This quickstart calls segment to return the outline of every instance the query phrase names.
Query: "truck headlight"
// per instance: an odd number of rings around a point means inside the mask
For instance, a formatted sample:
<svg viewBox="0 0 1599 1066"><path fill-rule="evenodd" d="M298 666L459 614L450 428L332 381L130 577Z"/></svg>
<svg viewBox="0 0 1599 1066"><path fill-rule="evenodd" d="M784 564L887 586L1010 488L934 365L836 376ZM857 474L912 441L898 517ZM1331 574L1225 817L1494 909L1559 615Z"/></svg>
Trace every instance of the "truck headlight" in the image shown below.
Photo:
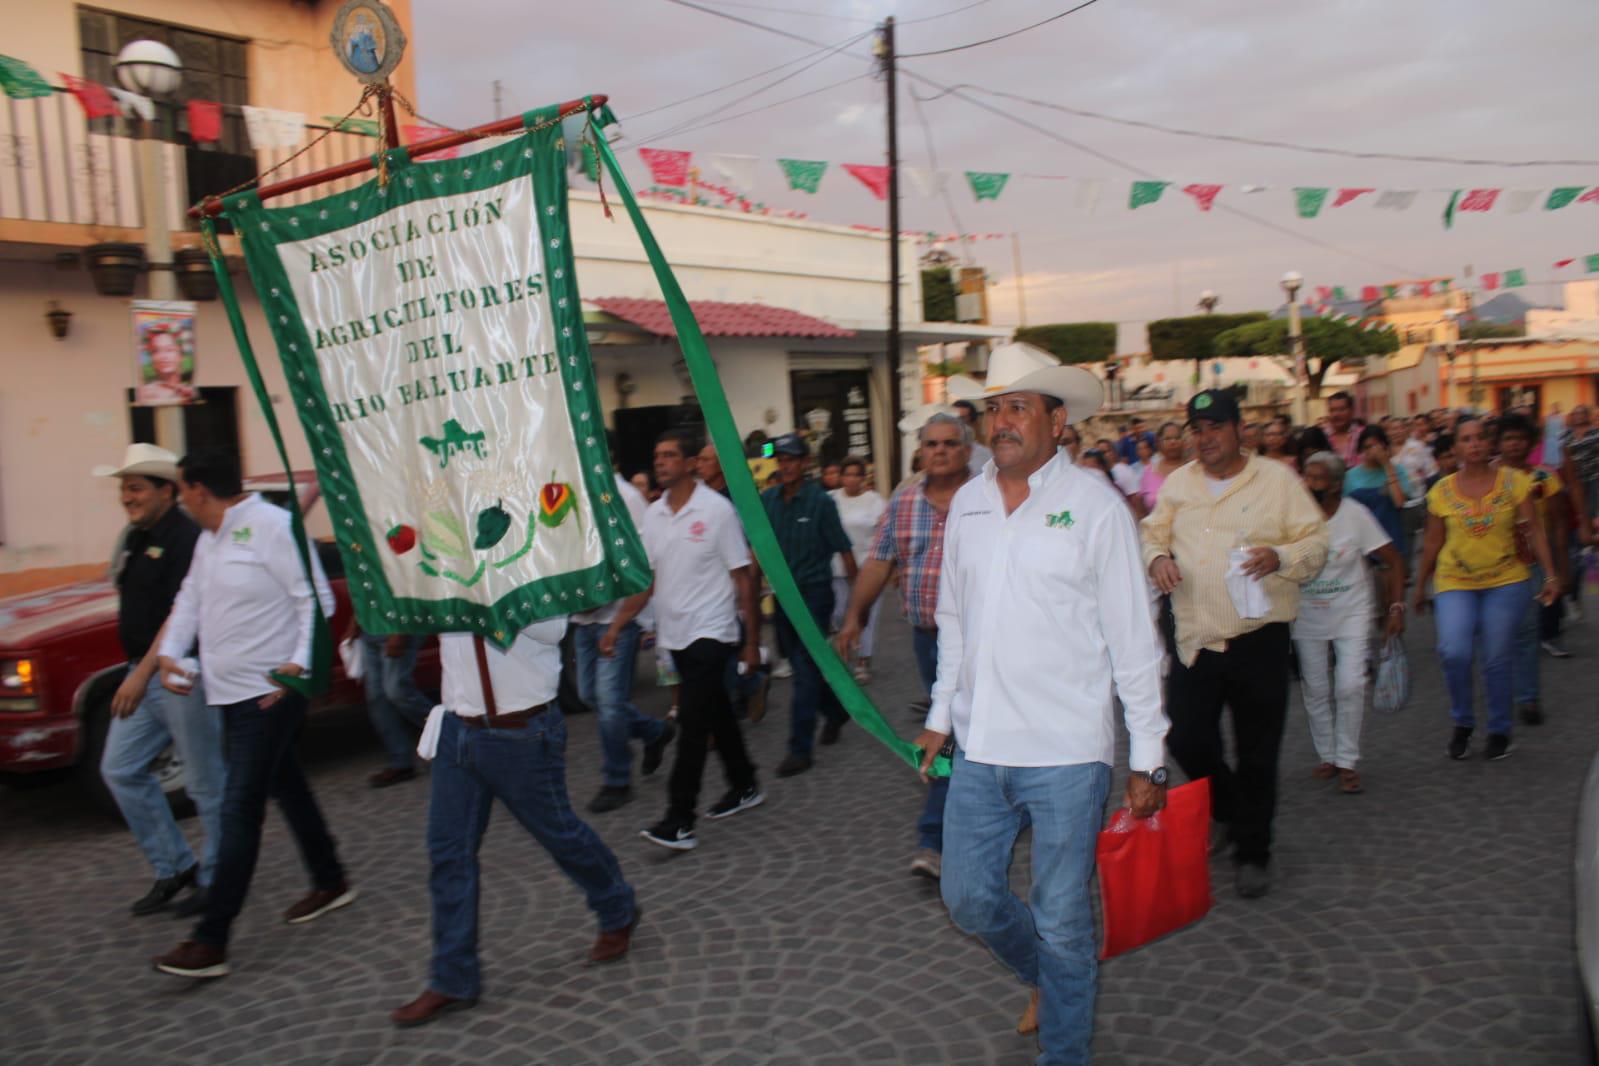
<svg viewBox="0 0 1599 1066"><path fill-rule="evenodd" d="M0 712L30 712L37 709L35 677L35 665L32 659L0 660Z"/></svg>

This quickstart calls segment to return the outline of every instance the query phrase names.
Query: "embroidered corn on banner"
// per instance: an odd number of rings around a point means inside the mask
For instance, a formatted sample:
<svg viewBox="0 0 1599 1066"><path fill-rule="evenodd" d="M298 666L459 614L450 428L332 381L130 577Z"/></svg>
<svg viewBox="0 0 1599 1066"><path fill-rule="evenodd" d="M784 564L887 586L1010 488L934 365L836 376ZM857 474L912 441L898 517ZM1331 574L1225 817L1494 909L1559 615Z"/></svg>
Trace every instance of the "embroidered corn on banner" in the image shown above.
<svg viewBox="0 0 1599 1066"><path fill-rule="evenodd" d="M566 201L565 152L556 108L525 115L523 134L465 158L412 162L402 148L386 153L377 177L356 189L295 206L270 207L248 192L224 200L224 215L233 223L283 365L295 411L305 431L342 556L356 615L368 632L474 631L504 646L533 620L577 611L641 591L652 579L641 542L616 491L574 274Z"/></svg>

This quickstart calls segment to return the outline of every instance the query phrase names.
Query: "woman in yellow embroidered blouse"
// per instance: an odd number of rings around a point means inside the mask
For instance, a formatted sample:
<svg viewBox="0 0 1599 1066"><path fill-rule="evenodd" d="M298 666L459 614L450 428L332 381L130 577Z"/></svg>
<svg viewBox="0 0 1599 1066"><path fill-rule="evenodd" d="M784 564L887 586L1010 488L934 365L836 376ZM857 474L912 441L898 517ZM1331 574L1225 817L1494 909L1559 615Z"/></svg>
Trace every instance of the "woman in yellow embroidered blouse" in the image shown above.
<svg viewBox="0 0 1599 1066"><path fill-rule="evenodd" d="M1472 664L1480 642L1488 733L1484 754L1491 760L1502 759L1512 751L1512 660L1516 629L1533 597L1546 604L1558 595L1558 581L1551 579L1535 590L1517 545L1518 526L1546 574L1553 573L1547 540L1531 497L1532 480L1520 471L1490 465L1491 440L1486 426L1475 416L1457 422L1455 448L1460 470L1436 483L1427 495L1427 523L1414 600L1418 612L1427 607L1426 581L1436 576L1437 649L1445 675L1454 727L1446 752L1452 759L1466 759L1474 726Z"/></svg>

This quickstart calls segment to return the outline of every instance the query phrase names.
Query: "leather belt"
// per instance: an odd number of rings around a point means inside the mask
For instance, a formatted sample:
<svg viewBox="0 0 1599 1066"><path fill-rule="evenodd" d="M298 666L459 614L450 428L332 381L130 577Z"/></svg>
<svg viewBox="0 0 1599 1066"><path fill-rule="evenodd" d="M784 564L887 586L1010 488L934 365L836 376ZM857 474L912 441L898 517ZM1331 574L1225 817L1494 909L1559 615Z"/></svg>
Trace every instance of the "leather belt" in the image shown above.
<svg viewBox="0 0 1599 1066"><path fill-rule="evenodd" d="M469 728L481 730L488 728L520 729L526 727L528 723L554 706L554 700L541 705L523 710L507 712L497 712L491 721L487 716L457 716L461 723Z"/></svg>

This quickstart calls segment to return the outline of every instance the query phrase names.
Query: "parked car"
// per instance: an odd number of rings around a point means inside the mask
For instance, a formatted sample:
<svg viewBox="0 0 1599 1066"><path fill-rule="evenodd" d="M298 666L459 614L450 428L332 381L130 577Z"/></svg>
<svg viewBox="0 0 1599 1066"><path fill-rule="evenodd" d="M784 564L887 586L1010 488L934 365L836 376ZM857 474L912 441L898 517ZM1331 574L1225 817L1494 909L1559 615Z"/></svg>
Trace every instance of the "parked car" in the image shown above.
<svg viewBox="0 0 1599 1066"><path fill-rule="evenodd" d="M103 808L115 813L115 804L100 778L99 765L110 720L110 701L129 669L117 635L118 594L107 578L0 600L0 783L20 786L54 780L72 773ZM340 555L332 541L315 542L337 603L330 625L335 641L343 633L352 614ZM363 700L361 684L347 678L336 654L331 688L313 703L312 713L332 707L359 705ZM184 767L170 747L151 763L164 790L175 805L184 805ZM244 487L282 506L289 498L289 479L279 475L246 479ZM418 683L428 692L438 689L437 641L430 641L418 658ZM293 480L307 514L321 498L314 473L296 473Z"/></svg>

